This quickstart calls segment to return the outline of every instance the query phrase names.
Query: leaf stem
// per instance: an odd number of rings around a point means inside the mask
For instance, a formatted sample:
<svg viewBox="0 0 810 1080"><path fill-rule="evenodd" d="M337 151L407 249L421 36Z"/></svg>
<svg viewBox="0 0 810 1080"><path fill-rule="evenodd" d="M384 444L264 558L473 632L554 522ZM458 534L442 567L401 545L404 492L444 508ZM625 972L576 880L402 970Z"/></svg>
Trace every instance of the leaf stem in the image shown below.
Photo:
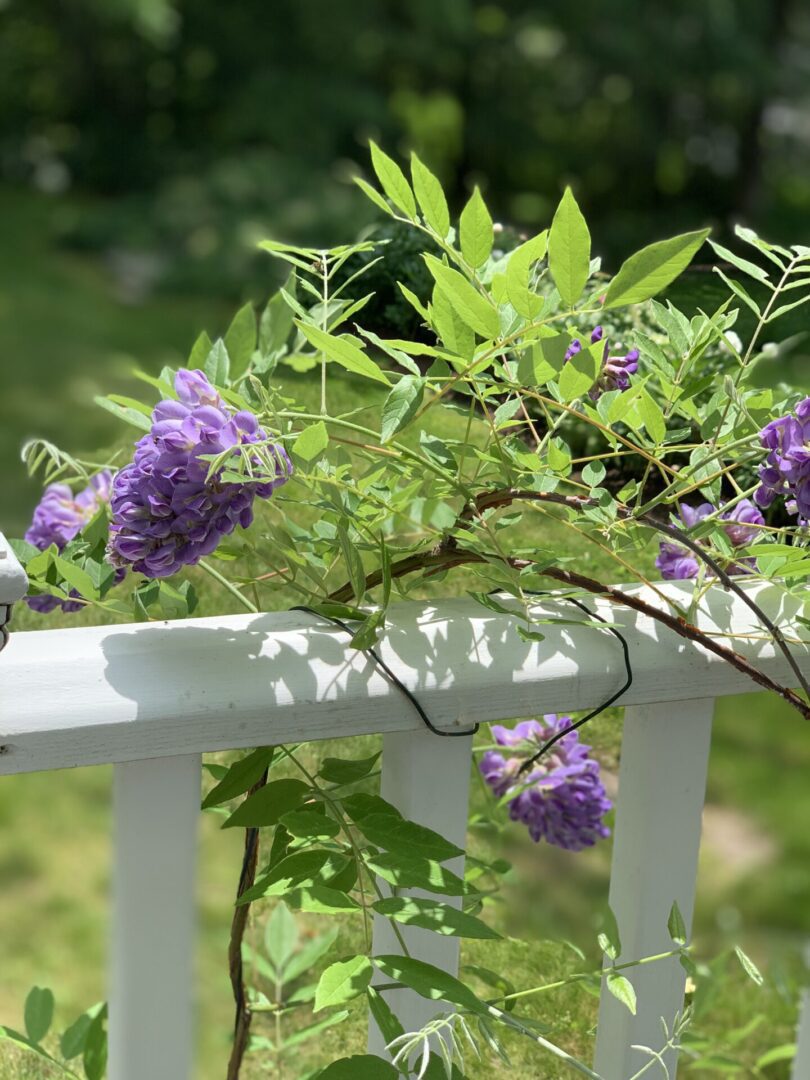
<svg viewBox="0 0 810 1080"><path fill-rule="evenodd" d="M250 612L254 614L258 614L259 610L237 587L205 560L200 560L199 566L230 593Z"/></svg>

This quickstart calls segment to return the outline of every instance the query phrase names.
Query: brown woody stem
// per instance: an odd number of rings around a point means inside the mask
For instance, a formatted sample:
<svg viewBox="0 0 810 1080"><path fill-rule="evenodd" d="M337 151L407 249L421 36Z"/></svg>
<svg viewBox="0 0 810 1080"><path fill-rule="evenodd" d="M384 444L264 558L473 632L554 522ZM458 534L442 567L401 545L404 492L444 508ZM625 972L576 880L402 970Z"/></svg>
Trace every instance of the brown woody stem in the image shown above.
<svg viewBox="0 0 810 1080"><path fill-rule="evenodd" d="M227 1071L227 1080L239 1080L241 1067L248 1043L252 1018L252 1013L247 1001L242 953L242 946L249 915L250 903L235 906L232 922L228 954L230 979L235 1003L234 1039ZM245 832L244 856L237 891L237 901L254 884L259 848L259 829L249 827ZM252 795L266 784L268 774L266 770L247 794Z"/></svg>
<svg viewBox="0 0 810 1080"><path fill-rule="evenodd" d="M810 687L780 630L761 608L733 578L702 546L676 527L660 520L650 514L642 514L636 517L629 511L620 508L619 515L625 521L634 520L674 540L688 549L707 566L723 585L741 599L769 632L797 678L799 687L810 697ZM479 496L472 508L468 508L467 513L479 513L484 509L507 505L515 501L542 501L570 507L576 509L596 505L595 500L580 496L562 496L555 493L542 493L516 489L502 489Z"/></svg>
<svg viewBox="0 0 810 1080"><path fill-rule="evenodd" d="M720 643L683 618L661 610L639 598L575 572L552 567L544 567L536 572L570 587L578 588L639 612L662 623L681 637L699 644L725 661L763 687L783 698L806 719L810 719L810 707L798 694L776 682L736 651ZM457 565L486 562L485 556L451 546L422 554L411 555L392 565L390 570L392 578L398 578L419 570L437 571L451 568ZM353 595L352 585L348 584L330 594L330 599L346 603ZM493 500L497 494L502 502L489 501L488 505L504 505L518 497L520 493L500 491L489 496ZM577 497L558 496L551 498L542 497L546 500L569 505L582 504L588 501ZM370 589L382 583L382 571L377 570L367 576L366 587ZM532 564L528 560L508 559L508 563L516 569L524 569ZM526 493L534 498L539 493Z"/></svg>

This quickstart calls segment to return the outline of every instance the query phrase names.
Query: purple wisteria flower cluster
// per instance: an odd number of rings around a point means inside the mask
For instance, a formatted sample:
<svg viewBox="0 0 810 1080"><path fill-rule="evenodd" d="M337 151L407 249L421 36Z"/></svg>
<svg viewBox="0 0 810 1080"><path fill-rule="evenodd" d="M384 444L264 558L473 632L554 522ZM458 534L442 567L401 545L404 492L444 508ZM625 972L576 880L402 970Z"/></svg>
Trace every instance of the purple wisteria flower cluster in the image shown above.
<svg viewBox="0 0 810 1080"><path fill-rule="evenodd" d="M724 523L724 530L734 547L741 547L751 543L759 533L758 526L764 525L764 518L758 508L748 499L743 499L730 510L721 512L720 518ZM685 580L697 577L700 565L699 559L692 551L672 541L667 540L661 542L655 564L665 580ZM678 508L684 525L689 529L715 511L715 507L707 502L694 507L683 504ZM744 573L757 568L754 558L744 558L725 569L732 574Z"/></svg>
<svg viewBox="0 0 810 1080"><path fill-rule="evenodd" d="M609 342L605 340L601 369L596 382L589 392L591 399L596 400L605 392L611 390L626 391L630 385L629 376L638 371L639 351L635 348L623 355L611 356ZM569 360L582 350L581 340L575 338L571 342L565 354L565 361ZM597 325L591 333L590 339L591 345L603 340L604 332L602 325Z"/></svg>
<svg viewBox="0 0 810 1080"><path fill-rule="evenodd" d="M56 483L48 486L34 512L32 522L24 536L26 541L42 551L54 544L60 553L69 542L75 538L83 528L95 515L102 505L110 500L112 473L104 471L91 478L89 485L75 496L68 484ZM44 594L25 598L30 608L41 613L47 613L58 607L69 613L79 611L83 605L75 599L63 599ZM78 598L78 593L72 590L70 595Z"/></svg>
<svg viewBox="0 0 810 1080"><path fill-rule="evenodd" d="M589 756L590 746L580 743L578 732L572 731L562 737L528 774L518 776L521 764L547 740L572 725L569 717L545 714L542 725L537 719L523 722L512 729L493 724L492 731L499 746L522 749L519 754L506 758L498 751L486 751L479 766L485 781L500 798L516 788L519 792L508 804L511 818L527 826L532 839L536 842L545 839L548 843L577 852L610 834L603 819L612 806L601 781L599 763Z"/></svg>
<svg viewBox="0 0 810 1080"><path fill-rule="evenodd" d="M754 499L760 507L767 508L779 494L786 497L786 506L789 512L797 515L803 524L810 523L810 396L796 406L794 412L770 422L760 433L761 445L770 452L759 469L760 485L754 493Z"/></svg>
<svg viewBox="0 0 810 1080"><path fill-rule="evenodd" d="M200 370L179 370L174 381L178 400L160 400L152 414L152 430L137 442L133 461L115 475L111 499L112 521L108 551L113 565L130 567L150 578L164 578L212 553L223 537L239 526L245 528L253 521L253 499L269 497L292 474L292 465L284 448L270 439L251 412L230 407ZM221 470L208 477L210 463L204 457L251 444L261 444L261 462L257 448L255 466L264 473L261 479L246 477L244 483L224 482Z"/></svg>

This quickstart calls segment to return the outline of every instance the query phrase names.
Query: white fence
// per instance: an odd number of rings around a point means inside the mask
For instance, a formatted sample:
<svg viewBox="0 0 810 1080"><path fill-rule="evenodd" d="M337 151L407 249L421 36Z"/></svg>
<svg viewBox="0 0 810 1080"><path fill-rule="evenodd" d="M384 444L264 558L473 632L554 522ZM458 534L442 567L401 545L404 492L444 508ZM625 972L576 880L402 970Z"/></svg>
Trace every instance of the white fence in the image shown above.
<svg viewBox="0 0 810 1080"><path fill-rule="evenodd" d="M110 1080L190 1080L193 1054L194 853L202 752L375 733L383 734L383 794L408 816L464 844L472 739L440 739L425 730L408 702L368 658L348 648L345 633L299 612L15 634L0 659L0 774L109 763L115 764L115 854L110 988ZM627 960L670 949L666 923L673 900L691 924L714 698L758 689L723 661L638 614L596 600L594 610L622 631L629 645L634 678L627 693L610 895ZM594 708L624 683L625 668L619 643L611 634L588 627L548 624L544 643L523 642L511 618L486 611L469 599L405 604L392 608L381 654L398 677L416 694L438 727L457 731L477 722ZM683 1003L685 973L674 959L629 971L640 1001L636 1017L604 991L600 1007L594 1070L606 1080L626 1080L649 1059L633 1046L663 1046L662 1018L671 1024ZM775 679L790 684L790 669L741 601L718 587L702 598L693 621L711 633L749 635L735 647ZM458 941L406 927L409 949L454 974L458 967ZM759 603L787 634L801 636L800 605L771 586L753 586ZM391 1001L408 1031L418 1028L435 1012L435 1005L403 989ZM20 593L7 558L0 559L0 604ZM394 953L399 948L384 918L375 918L375 950ZM810 1077L810 1036L804 1030L794 1071L796 1080ZM544 598L537 611L571 619L571 605ZM810 647L794 648L803 671L810 676ZM663 586L669 595L691 596L691 583ZM379 1035L370 1031L371 1048L380 1052ZM663 603L653 592L639 589L651 603ZM666 1058L673 1076L675 1055Z"/></svg>

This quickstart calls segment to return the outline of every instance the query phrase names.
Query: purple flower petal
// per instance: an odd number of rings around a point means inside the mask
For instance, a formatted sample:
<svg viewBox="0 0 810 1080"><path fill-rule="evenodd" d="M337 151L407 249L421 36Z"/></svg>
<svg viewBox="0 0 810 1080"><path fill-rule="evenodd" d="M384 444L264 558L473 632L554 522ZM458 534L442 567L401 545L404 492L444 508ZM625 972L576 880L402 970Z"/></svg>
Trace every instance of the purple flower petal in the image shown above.
<svg viewBox="0 0 810 1080"><path fill-rule="evenodd" d="M201 455L215 455L242 445L269 441L253 413L231 409L201 371L180 370L174 382L179 401L161 401L154 410L152 430L137 443L134 460L117 474L113 483L109 558L116 566L129 566L151 578L169 577L185 565L193 565L216 548L223 536L251 523L254 497L268 498L292 473L291 461L280 443L270 447L266 458L275 463L275 474L255 480L246 477L244 484L222 483L221 472L208 477L209 463Z"/></svg>

